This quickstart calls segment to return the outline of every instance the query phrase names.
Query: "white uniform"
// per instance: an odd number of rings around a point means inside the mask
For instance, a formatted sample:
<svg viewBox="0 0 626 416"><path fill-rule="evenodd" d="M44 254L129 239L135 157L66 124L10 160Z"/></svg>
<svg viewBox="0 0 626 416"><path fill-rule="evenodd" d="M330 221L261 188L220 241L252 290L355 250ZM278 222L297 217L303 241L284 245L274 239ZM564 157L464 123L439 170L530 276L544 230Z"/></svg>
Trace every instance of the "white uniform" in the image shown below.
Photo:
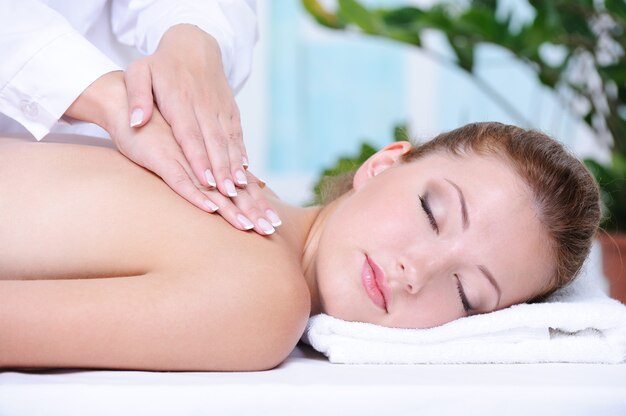
<svg viewBox="0 0 626 416"><path fill-rule="evenodd" d="M96 126L83 123L57 123L70 105L91 83L108 72L126 68L128 64L140 56L154 53L165 30L178 23L192 23L213 36L219 42L225 73L230 85L236 93L250 73L252 52L257 36L255 0L4 0L0 0L0 114L0 132L9 133L24 132L24 128L39 140L51 131L103 135L103 131Z"/></svg>

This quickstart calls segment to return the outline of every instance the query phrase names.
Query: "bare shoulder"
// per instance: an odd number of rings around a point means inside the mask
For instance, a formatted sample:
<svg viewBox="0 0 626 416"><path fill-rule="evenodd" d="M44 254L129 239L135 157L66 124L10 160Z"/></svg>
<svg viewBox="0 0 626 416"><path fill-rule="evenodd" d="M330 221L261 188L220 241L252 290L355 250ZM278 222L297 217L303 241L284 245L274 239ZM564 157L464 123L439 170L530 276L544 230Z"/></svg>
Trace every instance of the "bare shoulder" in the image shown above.
<svg viewBox="0 0 626 416"><path fill-rule="evenodd" d="M184 301L203 306L191 309L203 311L202 323L197 327L203 329L195 335L201 337L194 341L201 345L211 345L212 358L205 367L212 370L233 371L263 370L273 368L284 360L296 345L304 331L310 312L310 295L299 262L299 257L292 252L292 248L277 234L269 238L250 233L234 232L228 227L219 240L230 249L221 251L220 256L209 256L203 261L195 260L195 264L184 277L169 280L173 291L189 288L189 298ZM217 240L206 238L207 246Z"/></svg>
<svg viewBox="0 0 626 416"><path fill-rule="evenodd" d="M16 280L0 281L0 368L98 368L161 371L254 371L271 369L283 361L298 341L308 318L308 293L287 267L281 272L266 276L264 267L257 273L247 272L224 274L218 280L195 268L154 272L138 277L20 281Z"/></svg>
<svg viewBox="0 0 626 416"><path fill-rule="evenodd" d="M290 257L280 253L270 257L275 261L276 265L268 265L252 274L252 280L256 280L256 285L250 285L249 299L246 303L255 309L251 323L256 327L253 342L256 341L257 353L264 353L262 368L272 368L281 363L293 349L304 332L310 313L310 294L299 264L295 265Z"/></svg>
<svg viewBox="0 0 626 416"><path fill-rule="evenodd" d="M287 237L287 223L271 237L238 231L217 215L210 215L194 207L175 194L158 178L130 162L115 150L69 144L44 146L32 141L0 138L0 180L4 194L20 195L25 185L46 202L49 217L54 212L61 213L48 223L49 240L43 239L41 229L27 242L20 236L24 246L33 247L39 240L55 242L45 264L55 264L61 272L67 270L67 253L81 252L80 263L72 263L77 270L115 278L20 281L3 282L1 305L7 310L7 298L15 299L14 314L4 313L1 317L17 327L19 322L38 322L38 330L31 332L32 359L26 363L20 356L25 344L15 351L16 361L24 365L169 370L226 371L269 369L283 361L298 341L305 327L310 311L310 295L301 270L300 255ZM27 200L22 206L12 202L14 211L4 211L10 219L16 211L27 219ZM55 343L59 347L47 349L46 356L37 348L44 343ZM25 310L23 304L38 304L38 308ZM20 182L11 185L10 178L21 178ZM31 209L33 218L39 215L34 205ZM68 310L64 318L59 320L59 312ZM60 245L58 237L62 231L64 245ZM19 236L20 230L16 225L14 234ZM28 293L32 301L24 302Z"/></svg>

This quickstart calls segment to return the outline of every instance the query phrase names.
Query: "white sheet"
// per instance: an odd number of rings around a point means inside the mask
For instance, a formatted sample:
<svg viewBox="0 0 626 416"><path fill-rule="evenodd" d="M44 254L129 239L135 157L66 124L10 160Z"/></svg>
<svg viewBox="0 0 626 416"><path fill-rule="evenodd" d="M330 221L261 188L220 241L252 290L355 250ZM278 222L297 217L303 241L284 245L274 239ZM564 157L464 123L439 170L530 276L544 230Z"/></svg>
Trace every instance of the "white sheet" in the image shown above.
<svg viewBox="0 0 626 416"><path fill-rule="evenodd" d="M118 415L235 415L248 414L293 415L352 414L361 416L390 414L394 415L441 414L471 415L476 414L537 415L626 415L626 364L609 365L585 364L465 365L342 365L329 363L325 357L306 346L298 346L281 366L271 371L251 373L178 373L122 371L86 371L0 372L0 415L47 415L51 416Z"/></svg>

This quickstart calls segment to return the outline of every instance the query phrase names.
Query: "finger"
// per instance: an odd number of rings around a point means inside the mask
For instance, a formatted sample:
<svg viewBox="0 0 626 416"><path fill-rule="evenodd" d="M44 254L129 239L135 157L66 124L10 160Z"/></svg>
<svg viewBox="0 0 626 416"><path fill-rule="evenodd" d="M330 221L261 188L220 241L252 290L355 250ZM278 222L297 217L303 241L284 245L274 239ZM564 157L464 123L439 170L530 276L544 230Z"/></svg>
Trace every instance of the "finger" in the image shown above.
<svg viewBox="0 0 626 416"><path fill-rule="evenodd" d="M226 134L222 129L217 119L213 119L206 122L200 123L205 148L209 158L212 172L215 178L219 190L224 196L232 197L236 195L235 184L230 168L228 141ZM206 120L200 118L197 120Z"/></svg>
<svg viewBox="0 0 626 416"><path fill-rule="evenodd" d="M246 148L242 149L242 163L245 170L246 168L246 171L249 167L249 157L248 159Z"/></svg>
<svg viewBox="0 0 626 416"><path fill-rule="evenodd" d="M265 220L265 224L261 221L259 224L259 218L251 219L232 201L234 200L223 195L216 190L203 190L201 191L219 207L217 211L225 220L237 229L246 231L254 229L258 233L264 235L268 235L274 232L273 228L270 223ZM239 194L237 198L241 197Z"/></svg>
<svg viewBox="0 0 626 416"><path fill-rule="evenodd" d="M175 115L177 116L171 125L173 134L190 166L194 176L205 186L210 187L216 187L217 183L206 150L203 138L197 123L194 117L180 112ZM231 191L231 196L237 195L233 185Z"/></svg>
<svg viewBox="0 0 626 416"><path fill-rule="evenodd" d="M152 91L152 82L150 68L145 60L139 60L132 63L125 72L125 81L127 93L130 122L130 127L138 128L146 124L152 116L154 101Z"/></svg>
<svg viewBox="0 0 626 416"><path fill-rule="evenodd" d="M160 166L151 166L155 169L151 169L160 176L170 188L191 203L206 212L212 213L218 210L219 206L210 198L202 192L192 178L191 172L188 172L180 162L174 159L168 159L162 158L159 162Z"/></svg>
<svg viewBox="0 0 626 416"><path fill-rule="evenodd" d="M254 230L261 235L269 235L275 233L275 228L265 214L264 210L259 205L257 201L250 193L247 186L245 190L240 190L237 197L233 198L233 201L237 208L248 218L254 223ZM256 185L252 185L253 189Z"/></svg>
<svg viewBox="0 0 626 416"><path fill-rule="evenodd" d="M239 110L235 102L235 108L234 106L235 113L231 121L232 121L231 125L235 135L239 138L234 144L239 147L239 153L241 154L242 164L245 169L249 169L249 160L246 148L243 139L243 133L240 116Z"/></svg>
<svg viewBox="0 0 626 416"><path fill-rule="evenodd" d="M227 137L228 151L229 161L232 177L235 178L235 182L238 186L243 187L247 186L247 181L245 172L246 168L243 162L243 155L242 148L245 152L245 147L243 143L241 124L237 111L231 117L220 115L219 118L221 126Z"/></svg>
<svg viewBox="0 0 626 416"><path fill-rule="evenodd" d="M263 213L264 217L268 219L272 226L277 227L282 225L282 221L267 199L265 195L262 190L262 188L257 182L250 183L246 188L247 192L250 196L254 205L259 211ZM242 209L246 215L251 215L253 214L248 214L246 210L242 208Z"/></svg>
<svg viewBox="0 0 626 416"><path fill-rule="evenodd" d="M266 183L251 172L252 171L247 170L246 173L248 180L249 183L256 183L259 185L260 189L262 189L266 187Z"/></svg>

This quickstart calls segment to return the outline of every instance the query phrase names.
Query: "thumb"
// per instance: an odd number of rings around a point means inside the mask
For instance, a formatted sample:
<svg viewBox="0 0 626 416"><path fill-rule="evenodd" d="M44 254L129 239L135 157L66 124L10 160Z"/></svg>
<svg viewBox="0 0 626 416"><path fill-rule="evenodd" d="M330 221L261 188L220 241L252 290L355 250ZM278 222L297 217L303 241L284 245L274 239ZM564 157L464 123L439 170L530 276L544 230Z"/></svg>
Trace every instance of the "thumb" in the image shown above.
<svg viewBox="0 0 626 416"><path fill-rule="evenodd" d="M146 124L152 116L154 104L152 90L151 73L148 65L140 61L136 61L131 64L125 73L125 81L127 93L130 122L130 127L138 128Z"/></svg>

